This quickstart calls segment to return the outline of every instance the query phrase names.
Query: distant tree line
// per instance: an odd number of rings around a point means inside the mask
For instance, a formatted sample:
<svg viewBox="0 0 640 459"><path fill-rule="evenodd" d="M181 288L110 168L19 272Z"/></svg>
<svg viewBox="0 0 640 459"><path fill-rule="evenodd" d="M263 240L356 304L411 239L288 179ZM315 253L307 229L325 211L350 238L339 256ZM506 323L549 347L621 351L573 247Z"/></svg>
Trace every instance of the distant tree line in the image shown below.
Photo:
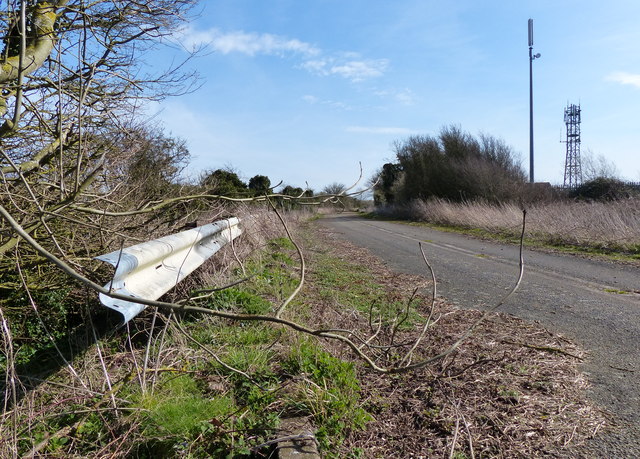
<svg viewBox="0 0 640 459"><path fill-rule="evenodd" d="M272 185L270 178L264 175L256 175L250 178L248 182L243 181L239 176L238 173L228 169L216 169L216 170L204 172L201 176L199 183L200 187L210 194L234 197L245 197L258 196L268 194L278 194L293 197L314 197L313 190L296 187L289 185L285 185L279 190L274 190L280 186L280 184Z"/></svg>

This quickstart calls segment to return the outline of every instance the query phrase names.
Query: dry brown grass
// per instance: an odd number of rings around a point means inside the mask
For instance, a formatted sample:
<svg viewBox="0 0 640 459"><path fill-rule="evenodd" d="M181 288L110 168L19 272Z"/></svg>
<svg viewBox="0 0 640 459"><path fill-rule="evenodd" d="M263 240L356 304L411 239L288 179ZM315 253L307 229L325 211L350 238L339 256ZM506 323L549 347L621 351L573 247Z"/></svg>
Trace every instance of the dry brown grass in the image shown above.
<svg viewBox="0 0 640 459"><path fill-rule="evenodd" d="M231 278L230 270L237 268L242 269L242 260L246 259L253 253L263 248L267 242L275 238L287 236L275 212L267 205L261 206L240 204L234 208L232 214L240 219L243 232L241 238L226 246L197 270L185 279L173 290L168 299L176 299L184 297L190 290L212 285L210 284L222 285ZM285 217L288 225L296 225L302 220L309 218L314 209L308 211L304 210L286 212Z"/></svg>
<svg viewBox="0 0 640 459"><path fill-rule="evenodd" d="M635 253L640 246L640 200L635 199L607 202L579 202L563 201L533 204L527 207L527 237L546 244L565 244L598 249ZM522 215L522 208L516 204L503 204L499 205L482 202L455 203L440 199L424 201L415 201L408 206L404 215L413 219L430 223L476 229L512 236L519 233Z"/></svg>

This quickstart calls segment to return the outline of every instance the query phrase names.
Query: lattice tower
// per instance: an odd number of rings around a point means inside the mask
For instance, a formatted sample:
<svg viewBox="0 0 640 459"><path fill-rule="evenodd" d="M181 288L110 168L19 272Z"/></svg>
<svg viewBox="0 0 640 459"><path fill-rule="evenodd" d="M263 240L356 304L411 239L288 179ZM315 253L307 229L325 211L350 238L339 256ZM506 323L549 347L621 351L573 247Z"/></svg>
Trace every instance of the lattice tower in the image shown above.
<svg viewBox="0 0 640 459"><path fill-rule="evenodd" d="M582 183L582 173L580 153L580 134L581 112L580 105L570 104L565 108L564 115L564 119L566 126L566 156L564 178L564 188L574 188L578 186Z"/></svg>

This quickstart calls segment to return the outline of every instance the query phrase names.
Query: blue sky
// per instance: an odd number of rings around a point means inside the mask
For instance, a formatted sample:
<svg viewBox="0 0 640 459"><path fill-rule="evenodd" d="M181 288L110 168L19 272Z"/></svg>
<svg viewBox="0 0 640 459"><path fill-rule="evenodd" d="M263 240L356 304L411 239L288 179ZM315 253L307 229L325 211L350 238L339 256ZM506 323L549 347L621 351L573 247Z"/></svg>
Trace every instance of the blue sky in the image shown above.
<svg viewBox="0 0 640 459"><path fill-rule="evenodd" d="M568 103L582 104L582 149L603 156L616 165L623 178L640 181L638 111L640 107L640 3L636 0L538 0L534 1L428 0L272 0L206 0L201 3L198 16L175 40L186 48L203 45L207 48L190 65L198 68L203 78L199 91L162 102L160 116L170 134L186 139L193 157L190 172L234 166L246 180L256 174L268 175L272 181L319 189L332 182L352 183L358 176L361 161L366 179L394 156L393 143L414 134L437 134L442 126L456 124L475 135L482 132L502 138L519 153L526 171L529 163L529 65L527 39L527 19L534 18L534 51L543 54L534 64L535 179L562 184L565 158L563 110ZM185 53L176 47L173 52L176 59Z"/></svg>

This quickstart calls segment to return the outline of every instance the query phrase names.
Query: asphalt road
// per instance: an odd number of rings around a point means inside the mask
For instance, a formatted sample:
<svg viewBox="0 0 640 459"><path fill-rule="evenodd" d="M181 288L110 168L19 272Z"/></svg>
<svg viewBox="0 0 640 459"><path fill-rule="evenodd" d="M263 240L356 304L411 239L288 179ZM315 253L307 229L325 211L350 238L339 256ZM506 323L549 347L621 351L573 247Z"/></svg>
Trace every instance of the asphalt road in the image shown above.
<svg viewBox="0 0 640 459"><path fill-rule="evenodd" d="M557 332L581 345L589 353L581 369L592 383L589 395L599 405L614 414L617 426L615 430L595 437L580 454L585 457L640 458L640 268L621 264L590 260L570 255L552 254L524 249L525 275L518 291L500 310L526 320L537 321L549 330ZM353 213L323 218L321 222L355 244L367 248L386 262L390 268L402 272L428 275L417 244L421 241L438 279L439 294L462 307L480 309L493 305L513 287L518 275L519 247L480 240L453 233L442 232L423 227L360 218Z"/></svg>

